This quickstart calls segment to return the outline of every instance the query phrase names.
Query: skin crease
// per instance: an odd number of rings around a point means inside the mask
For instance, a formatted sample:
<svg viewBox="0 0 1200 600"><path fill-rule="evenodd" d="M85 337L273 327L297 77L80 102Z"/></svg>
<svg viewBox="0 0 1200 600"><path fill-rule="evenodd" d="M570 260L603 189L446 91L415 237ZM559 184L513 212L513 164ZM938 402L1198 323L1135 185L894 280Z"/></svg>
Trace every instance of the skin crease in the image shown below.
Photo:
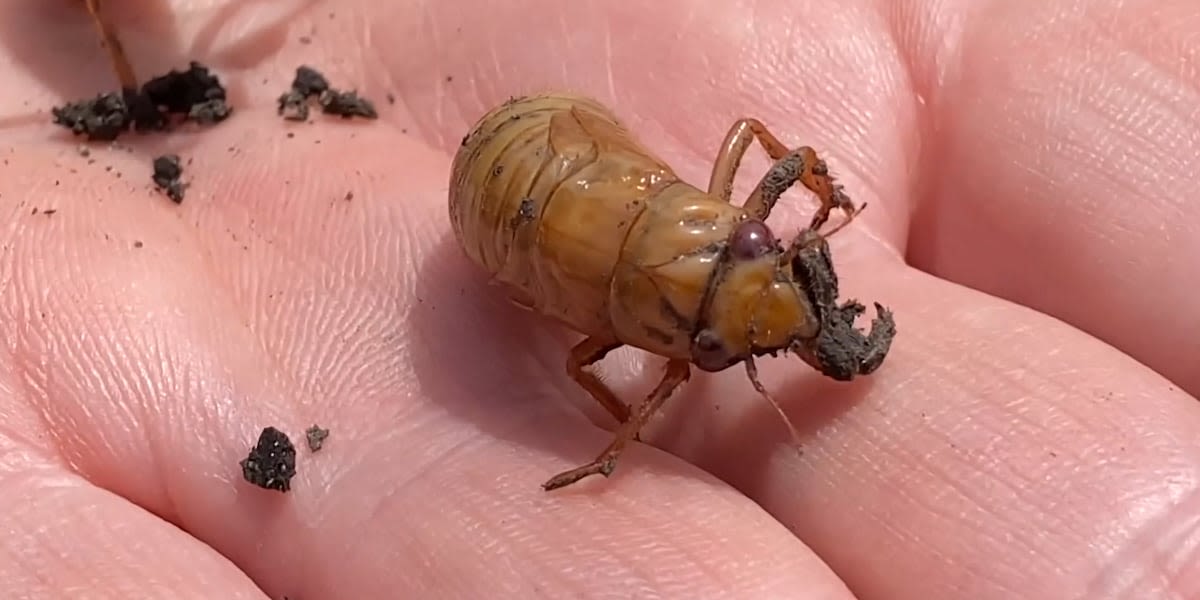
<svg viewBox="0 0 1200 600"><path fill-rule="evenodd" d="M232 87L236 116L208 132L128 139L129 150L93 146L90 163L48 119L47 106L114 85L82 9L69 3L5 3L0 9L0 72L10 93L0 95L0 340L0 529L0 580L12 597L331 598L393 596L863 598L1185 598L1200 595L1200 346L1200 313L1189 289L1200 273L1200 204L1190 201L1200 167L1197 29L1200 15L1192 0L1048 3L1034 0L857 2L831 13L825 3L664 1L656 12L604 2L426 3L111 3L141 76L200 59ZM815 145L866 213L831 242L845 296L892 307L900 334L877 374L854 384L831 383L789 357L759 361L760 374L801 431L802 454L787 446L787 431L737 368L716 376L697 374L623 459L615 476L545 495L540 482L599 453L612 425L562 371L571 335L508 304L451 242L444 206L449 155L476 116L508 96L549 86L583 89L609 104L685 177L702 185L724 130L743 114L761 118L786 143ZM302 61L379 102L380 122L283 123L273 103ZM277 425L299 442L313 422L332 430L320 455L301 450L293 493L283 496L241 483L237 464L264 425ZM660 363L622 350L602 367L623 397L636 400L660 373ZM178 207L151 189L149 158L165 150L181 153L192 188ZM777 235L791 235L815 205L798 191L785 196L769 222ZM753 147L734 193L742 198L767 164Z"/></svg>

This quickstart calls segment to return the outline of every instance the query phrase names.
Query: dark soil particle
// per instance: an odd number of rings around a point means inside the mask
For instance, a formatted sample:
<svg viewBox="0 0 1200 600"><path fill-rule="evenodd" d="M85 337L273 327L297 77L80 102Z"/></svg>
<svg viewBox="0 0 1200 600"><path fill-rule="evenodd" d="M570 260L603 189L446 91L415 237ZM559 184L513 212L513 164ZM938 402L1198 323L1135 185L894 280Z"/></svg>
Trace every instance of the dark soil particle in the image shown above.
<svg viewBox="0 0 1200 600"><path fill-rule="evenodd" d="M329 429L324 429L314 424L306 430L306 440L310 451L314 452L318 451L322 448L324 441L329 435Z"/></svg>
<svg viewBox="0 0 1200 600"><path fill-rule="evenodd" d="M306 120L309 114L308 101L310 97L321 94L330 88L327 80L320 72L306 65L302 65L297 69L290 89L278 98L278 112L288 119L301 121Z"/></svg>
<svg viewBox="0 0 1200 600"><path fill-rule="evenodd" d="M357 116L375 120L379 116L372 102L361 97L354 91L343 91L332 87L324 75L312 67L305 65L298 67L290 88L278 98L277 112L287 120L305 121L309 115L309 103L315 96L324 113L350 118Z"/></svg>
<svg viewBox="0 0 1200 600"><path fill-rule="evenodd" d="M153 172L152 179L159 189L164 190L169 198L177 204L182 202L186 185L180 180L183 172L179 156L172 154L156 157L153 162Z"/></svg>
<svg viewBox="0 0 1200 600"><path fill-rule="evenodd" d="M292 89L306 96L316 95L330 89L330 85L323 74L311 67L304 65L297 68L295 77L292 84Z"/></svg>
<svg viewBox="0 0 1200 600"><path fill-rule="evenodd" d="M303 121L307 119L309 114L309 109L307 103L307 97L296 90L292 89L280 96L278 100L278 114L283 115L285 119L297 121Z"/></svg>
<svg viewBox="0 0 1200 600"><path fill-rule="evenodd" d="M149 80L143 85L142 94L151 105L172 114L181 114L198 123L209 124L223 121L232 112L226 101L226 91L216 76L211 74L207 67L193 60L187 71L172 70L166 74Z"/></svg>
<svg viewBox="0 0 1200 600"><path fill-rule="evenodd" d="M52 109L54 122L69 129L75 134L86 134L90 140L112 140L129 127L131 120L128 107L121 94L107 93L91 99L73 102Z"/></svg>
<svg viewBox="0 0 1200 600"><path fill-rule="evenodd" d="M77 135L84 135L91 140L113 140L131 128L140 132L166 130L172 116L183 121L189 120L201 124L212 124L225 120L232 112L226 101L226 91L216 76L200 63L193 61L185 71L174 70L145 82L139 90L103 93L93 98L71 102L52 109L54 123L67 128Z"/></svg>
<svg viewBox="0 0 1200 600"><path fill-rule="evenodd" d="M291 489L290 481L296 472L295 465L296 449L286 434L273 427L266 427L261 432L256 445L250 450L248 456L240 462L244 479L251 484L267 489L287 492Z"/></svg>
<svg viewBox="0 0 1200 600"><path fill-rule="evenodd" d="M370 119L376 119L378 115L374 106L369 100L359 97L355 91L346 91L328 90L320 95L319 102L325 113L340 116L347 119L358 116Z"/></svg>

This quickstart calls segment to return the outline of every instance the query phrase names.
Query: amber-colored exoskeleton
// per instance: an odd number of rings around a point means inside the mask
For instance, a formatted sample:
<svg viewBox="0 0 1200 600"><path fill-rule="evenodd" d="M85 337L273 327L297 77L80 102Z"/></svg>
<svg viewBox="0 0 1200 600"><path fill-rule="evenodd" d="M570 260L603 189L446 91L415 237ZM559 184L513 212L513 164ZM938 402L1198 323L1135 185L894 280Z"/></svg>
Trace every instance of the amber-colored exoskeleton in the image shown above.
<svg viewBox="0 0 1200 600"><path fill-rule="evenodd" d="M125 53L116 30L102 8L102 0L83 0L97 30L101 40L106 48L111 65L123 90L131 92L138 89L138 82L133 69Z"/></svg>
<svg viewBox="0 0 1200 600"><path fill-rule="evenodd" d="M742 362L755 389L770 400L756 373L754 357L790 351L833 379L844 380L875 371L888 353L896 328L890 311L875 303L877 315L866 335L852 325L866 307L852 300L837 305L838 283L826 238L860 212L829 174L827 166L811 147L787 148L757 119L738 119L729 130L716 159L706 191L685 182L630 134L609 109L588 98L562 92L514 98L485 114L463 140L453 162L449 191L449 211L454 233L466 254L506 288L514 303L556 319L587 337L568 353L568 374L621 423L611 444L591 463L555 476L542 486L549 491L594 474L610 475L622 450L678 386L689 378L691 365L712 373ZM659 384L634 412L586 367L624 344L667 358L666 373ZM822 201L809 226L784 245L764 222L782 193L798 181ZM730 202L733 179L746 150L756 139L774 162L741 207ZM835 209L845 212L846 220L826 233L818 232Z"/></svg>

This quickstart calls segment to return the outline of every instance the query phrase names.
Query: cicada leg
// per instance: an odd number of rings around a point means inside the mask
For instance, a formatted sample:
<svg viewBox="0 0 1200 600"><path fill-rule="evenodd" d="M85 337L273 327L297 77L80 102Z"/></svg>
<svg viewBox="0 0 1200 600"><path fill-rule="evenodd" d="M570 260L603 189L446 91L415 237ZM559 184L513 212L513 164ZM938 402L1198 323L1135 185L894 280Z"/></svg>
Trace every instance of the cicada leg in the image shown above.
<svg viewBox="0 0 1200 600"><path fill-rule="evenodd" d="M571 349L567 363L567 373L616 419L620 423L626 423L630 416L630 408L616 396L614 392L595 375L585 368L603 359L608 353L622 345L620 342L614 342L594 337L589 337Z"/></svg>
<svg viewBox="0 0 1200 600"><path fill-rule="evenodd" d="M790 150L771 133L761 121L751 118L744 118L735 122L728 131L713 166L708 191L727 202L731 201L732 187L737 170L752 141L756 139L769 156L775 163L760 180L744 204L747 211L756 218L765 220L782 194L798 181L819 197L821 205L810 223L810 229L817 229L826 222L833 209L842 209L849 217L854 211L854 204L829 173L827 165L812 147L804 146Z"/></svg>
<svg viewBox="0 0 1200 600"><path fill-rule="evenodd" d="M138 87L137 78L123 48L115 29L104 14L101 5L101 0L84 0L86 6L106 48L113 68L123 89L127 91L135 91Z"/></svg>
<svg viewBox="0 0 1200 600"><path fill-rule="evenodd" d="M635 438L640 430L659 409L668 398L690 376L690 363L682 359L672 359L667 363L666 372L661 381L641 405L636 413L617 430L612 441L596 459L587 464L556 475L542 485L548 491L567 486L591 475L599 474L608 477L614 471L617 461L629 442Z"/></svg>

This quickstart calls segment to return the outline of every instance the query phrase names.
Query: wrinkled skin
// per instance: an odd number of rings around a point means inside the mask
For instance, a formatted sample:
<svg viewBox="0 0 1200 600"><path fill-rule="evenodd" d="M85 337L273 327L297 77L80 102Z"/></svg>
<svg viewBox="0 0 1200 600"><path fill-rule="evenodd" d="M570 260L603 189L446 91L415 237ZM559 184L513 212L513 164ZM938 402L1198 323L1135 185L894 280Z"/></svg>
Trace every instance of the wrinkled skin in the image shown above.
<svg viewBox="0 0 1200 600"><path fill-rule="evenodd" d="M1195 369L1200 333L1200 211L1194 174L1200 172L1196 31L1200 14L1192 0L1050 3L1037 0L854 2L833 13L824 2L758 2L744 15L694 0L667 0L653 13L629 5L518 0L515 4L332 2L289 11L282 3L161 3L140 19L127 18L133 0L115 7L140 76L202 59L233 85L237 114L210 132L136 141L133 153L96 147L91 166L47 119L50 104L114 85L81 8L59 2L7 2L0 11L1 95L0 234L0 475L0 579L10 596L63 597L280 598L555 596L886 598L1186 598L1200 594L1200 370ZM787 431L738 370L695 377L624 458L614 477L548 495L538 485L546 476L590 458L609 439L609 421L562 371L571 336L502 300L450 241L444 197L450 154L470 123L494 102L541 86L580 88L611 104L685 177L702 184L725 127L743 113L762 118L788 143L811 143L826 154L849 194L870 207L831 243L844 294L893 308L900 332L882 369L849 385L828 380L793 358L761 359L758 370L803 433L803 454L786 447ZM274 101L301 60L380 101L381 121L286 126L274 113ZM299 440L312 422L332 429L320 455L301 450L290 496L250 488L236 468L262 426L276 424ZM149 157L168 148L184 156L193 185L179 207L149 189ZM606 378L631 399L647 390L662 364L622 351L604 363ZM787 236L804 224L815 204L795 191L776 208L771 228ZM755 148L734 193L741 198L767 163Z"/></svg>

